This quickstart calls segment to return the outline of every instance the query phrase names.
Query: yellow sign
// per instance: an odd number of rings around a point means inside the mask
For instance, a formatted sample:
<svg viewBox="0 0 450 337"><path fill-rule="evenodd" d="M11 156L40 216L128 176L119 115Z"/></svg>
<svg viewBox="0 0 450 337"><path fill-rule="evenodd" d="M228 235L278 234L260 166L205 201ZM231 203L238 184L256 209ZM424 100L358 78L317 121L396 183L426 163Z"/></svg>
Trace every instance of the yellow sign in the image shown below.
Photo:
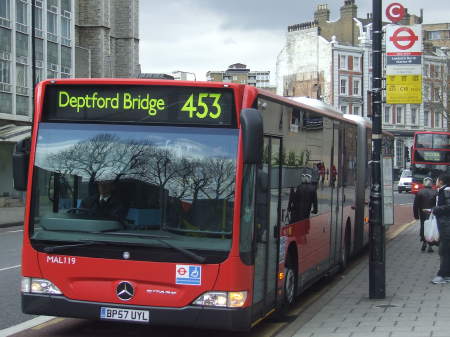
<svg viewBox="0 0 450 337"><path fill-rule="evenodd" d="M386 93L386 104L422 104L422 75L388 75L386 81L387 86Z"/></svg>

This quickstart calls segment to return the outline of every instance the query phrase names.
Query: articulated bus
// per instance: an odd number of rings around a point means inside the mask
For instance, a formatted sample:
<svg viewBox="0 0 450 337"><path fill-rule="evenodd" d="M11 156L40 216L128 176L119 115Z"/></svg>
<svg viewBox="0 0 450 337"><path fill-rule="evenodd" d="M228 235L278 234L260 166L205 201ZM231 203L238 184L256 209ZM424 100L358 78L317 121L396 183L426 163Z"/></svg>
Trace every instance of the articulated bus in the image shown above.
<svg viewBox="0 0 450 337"><path fill-rule="evenodd" d="M246 331L276 310L286 308L313 282L346 266L349 257L361 250L368 240L368 220L370 127L362 118L348 118L327 106L278 96L251 86L236 84L158 80L102 79L59 79L40 82L36 89L34 124L31 139L17 144L14 156L15 189L27 191L24 231L21 294L23 312L30 314L135 322L151 325L173 325Z"/></svg>
<svg viewBox="0 0 450 337"><path fill-rule="evenodd" d="M411 192L416 193L423 188L423 180L426 176L432 178L435 183L438 176L445 173L450 174L450 132L427 132L416 132L414 135L414 140L412 150L411 166L412 176L412 185Z"/></svg>

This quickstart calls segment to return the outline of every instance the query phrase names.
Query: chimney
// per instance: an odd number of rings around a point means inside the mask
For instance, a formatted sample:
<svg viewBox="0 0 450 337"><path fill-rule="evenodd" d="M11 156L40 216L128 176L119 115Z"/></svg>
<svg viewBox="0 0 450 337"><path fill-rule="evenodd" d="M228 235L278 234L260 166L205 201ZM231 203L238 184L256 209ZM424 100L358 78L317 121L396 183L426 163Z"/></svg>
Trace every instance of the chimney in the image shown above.
<svg viewBox="0 0 450 337"><path fill-rule="evenodd" d="M343 5L340 10L341 18L341 19L345 18L349 20L352 20L357 17L357 5L355 4L355 0L345 0Z"/></svg>
<svg viewBox="0 0 450 337"><path fill-rule="evenodd" d="M314 20L318 22L318 23L322 23L330 20L330 11L328 7L328 4L319 4L317 7L317 9L314 14Z"/></svg>

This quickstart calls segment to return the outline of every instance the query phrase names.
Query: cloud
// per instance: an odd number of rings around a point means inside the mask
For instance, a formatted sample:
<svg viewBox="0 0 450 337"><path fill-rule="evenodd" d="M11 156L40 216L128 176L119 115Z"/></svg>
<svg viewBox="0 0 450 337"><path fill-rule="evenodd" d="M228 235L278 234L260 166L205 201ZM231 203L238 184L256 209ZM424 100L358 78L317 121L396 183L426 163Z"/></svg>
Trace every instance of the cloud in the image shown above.
<svg viewBox="0 0 450 337"><path fill-rule="evenodd" d="M230 0L225 1L213 0L167 0L162 7L160 0L140 0L140 61L143 72L170 73L175 70L195 72L197 79L205 80L208 70L226 70L229 65L239 62L245 64L252 70L271 70L273 81L276 59L285 42L287 26L294 24L312 20L317 5L328 2L321 0ZM448 17L450 2L446 0L436 0L424 12L425 23L442 22L450 21ZM359 17L366 17L366 13L372 12L372 1L357 1ZM339 18L339 9L345 1L328 0L332 20ZM419 15L424 4L423 0L409 0L407 5L410 13Z"/></svg>

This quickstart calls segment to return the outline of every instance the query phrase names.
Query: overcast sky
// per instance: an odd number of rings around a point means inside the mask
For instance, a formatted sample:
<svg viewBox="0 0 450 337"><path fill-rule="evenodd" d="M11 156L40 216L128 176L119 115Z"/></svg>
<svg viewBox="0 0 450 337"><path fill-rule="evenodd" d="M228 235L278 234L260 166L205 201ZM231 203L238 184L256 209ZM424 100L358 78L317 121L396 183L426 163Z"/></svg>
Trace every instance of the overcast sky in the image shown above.
<svg viewBox="0 0 450 337"><path fill-rule="evenodd" d="M312 20L317 5L327 3L323 0L170 0L162 2L158 0L140 0L140 60L142 72L157 73L170 73L176 70L196 73L197 80L204 80L208 70L226 70L228 66L234 63L244 63L252 70L271 70L271 81L274 82L276 59L284 44L288 25L290 25ZM413 14L420 15L420 8L424 9L424 23L450 22L450 0L398 0ZM373 3L369 0L356 0L358 7L358 16L364 18L371 9ZM339 9L345 0L329 0L328 4L331 11L331 21L339 18ZM397 1L384 0L384 6Z"/></svg>

